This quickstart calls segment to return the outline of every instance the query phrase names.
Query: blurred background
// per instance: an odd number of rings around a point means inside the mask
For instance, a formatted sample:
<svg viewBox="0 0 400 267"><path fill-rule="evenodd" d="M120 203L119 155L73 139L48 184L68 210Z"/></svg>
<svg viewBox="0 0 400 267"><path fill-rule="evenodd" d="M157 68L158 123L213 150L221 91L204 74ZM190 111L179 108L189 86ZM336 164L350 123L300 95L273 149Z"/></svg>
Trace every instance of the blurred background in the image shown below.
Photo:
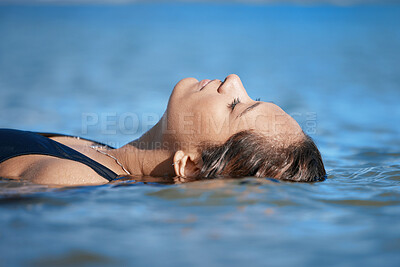
<svg viewBox="0 0 400 267"><path fill-rule="evenodd" d="M187 186L78 189L54 194L34 195L21 201L4 200L0 251L23 249L23 257L14 252L2 254L7 266L23 264L53 266L57 263L122 264L134 262L140 265L163 264L172 266L187 264L194 266L254 263L258 266L288 264L299 266L329 265L334 266L395 266L400 260L400 190L400 67L400 7L397 1L362 0L246 1L166 1L14 0L0 2L0 127L77 135L97 140L118 147L138 137L158 120L164 112L172 88L183 77L222 79L232 73L239 74L251 98L275 102L296 119L319 146L330 178L326 182L310 185L279 183L258 184L251 180L233 181L223 185L193 183Z"/></svg>
<svg viewBox="0 0 400 267"><path fill-rule="evenodd" d="M174 3L135 1L116 1L133 3L125 5L109 1L60 1L37 1L2 2L0 9L0 126L37 131L58 132L94 138L118 147L138 137L159 119L165 110L169 95L177 81L186 77L223 79L232 72L240 76L251 97L277 103L302 124L304 130L312 135L322 134L326 137L331 133L336 137L346 130L344 141L355 143L366 137L370 144L387 141L388 133L399 134L400 112L397 103L400 98L399 79L399 9L398 5L382 6L382 1L341 0L321 1L296 1L297 5L276 1L234 1L206 2L191 1Z"/></svg>

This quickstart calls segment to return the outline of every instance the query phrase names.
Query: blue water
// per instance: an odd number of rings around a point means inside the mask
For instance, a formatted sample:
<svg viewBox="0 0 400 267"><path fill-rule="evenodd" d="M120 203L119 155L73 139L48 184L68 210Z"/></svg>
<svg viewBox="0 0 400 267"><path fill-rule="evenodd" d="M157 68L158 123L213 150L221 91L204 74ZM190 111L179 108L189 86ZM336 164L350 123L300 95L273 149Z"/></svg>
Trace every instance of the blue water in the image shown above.
<svg viewBox="0 0 400 267"><path fill-rule="evenodd" d="M96 187L51 188L22 181L0 180L0 266L110 266L123 265L146 266L158 265L225 266L398 266L400 259L400 79L400 6L356 6L352 7L185 4L124 6L0 6L0 127L73 134L120 146L140 136L162 115L174 83L185 77L220 79L231 73L239 74L251 97L274 102L291 114L314 139L320 148L330 178L325 182L313 184L296 184L264 179L217 180L171 185L156 179L147 183L140 178Z"/></svg>

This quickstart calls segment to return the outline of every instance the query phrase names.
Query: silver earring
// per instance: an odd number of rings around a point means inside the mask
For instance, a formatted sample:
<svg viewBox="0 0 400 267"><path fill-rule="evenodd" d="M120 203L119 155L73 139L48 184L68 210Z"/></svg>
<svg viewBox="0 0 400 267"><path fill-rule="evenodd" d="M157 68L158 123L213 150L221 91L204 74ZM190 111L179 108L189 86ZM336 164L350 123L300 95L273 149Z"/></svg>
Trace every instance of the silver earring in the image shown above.
<svg viewBox="0 0 400 267"><path fill-rule="evenodd" d="M172 164L172 166L180 162L180 160L177 161Z"/></svg>

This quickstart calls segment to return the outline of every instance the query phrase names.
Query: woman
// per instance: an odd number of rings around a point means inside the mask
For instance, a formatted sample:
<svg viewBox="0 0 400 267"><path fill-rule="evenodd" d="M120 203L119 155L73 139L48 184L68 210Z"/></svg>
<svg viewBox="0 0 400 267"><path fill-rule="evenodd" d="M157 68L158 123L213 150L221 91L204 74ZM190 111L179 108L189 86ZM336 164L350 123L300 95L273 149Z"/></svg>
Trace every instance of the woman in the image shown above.
<svg viewBox="0 0 400 267"><path fill-rule="evenodd" d="M195 179L219 177L242 177L246 176L265 177L294 181L315 181L324 180L326 174L320 153L311 139L304 134L297 122L275 104L251 100L237 75L229 75L224 82L217 80L203 80L199 82L193 78L183 79L176 85L170 97L167 109L160 121L140 138L118 149L102 146L91 141L69 136L51 135L44 136L36 133L5 129L0 131L0 177L28 179L33 182L43 184L74 185L85 185L104 184L120 176L134 175L145 176L179 177L189 179Z"/></svg>

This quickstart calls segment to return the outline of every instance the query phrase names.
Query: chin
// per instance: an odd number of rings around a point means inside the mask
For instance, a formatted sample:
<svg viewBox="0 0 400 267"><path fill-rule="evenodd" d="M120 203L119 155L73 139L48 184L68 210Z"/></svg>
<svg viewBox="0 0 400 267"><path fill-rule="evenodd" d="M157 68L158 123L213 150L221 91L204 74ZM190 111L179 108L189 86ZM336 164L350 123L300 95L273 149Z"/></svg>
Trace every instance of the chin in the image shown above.
<svg viewBox="0 0 400 267"><path fill-rule="evenodd" d="M178 98L182 98L186 96L191 92L195 92L196 88L197 88L198 80L194 78L186 78L181 80L175 85L175 86L171 94L170 100L177 97Z"/></svg>

